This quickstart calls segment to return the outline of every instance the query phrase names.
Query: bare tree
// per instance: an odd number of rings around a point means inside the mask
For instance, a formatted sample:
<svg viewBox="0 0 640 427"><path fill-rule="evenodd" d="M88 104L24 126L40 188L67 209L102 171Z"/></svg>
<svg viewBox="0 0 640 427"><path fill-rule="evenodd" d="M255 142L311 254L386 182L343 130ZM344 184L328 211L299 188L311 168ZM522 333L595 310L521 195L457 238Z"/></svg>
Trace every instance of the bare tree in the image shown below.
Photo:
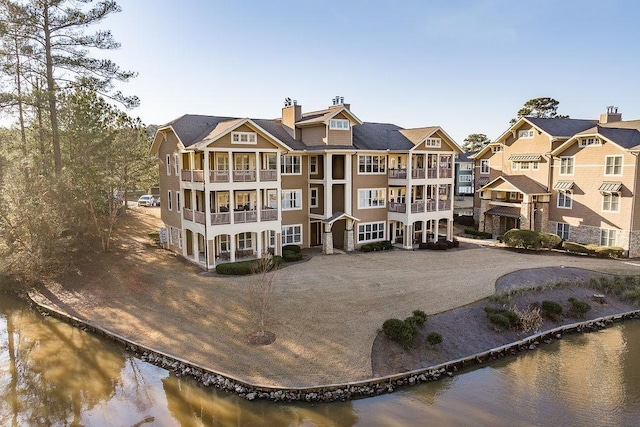
<svg viewBox="0 0 640 427"><path fill-rule="evenodd" d="M272 313L275 284L278 268L274 263L273 257L268 253L257 260L253 267L253 271L255 274L255 279L250 282L248 289L248 296L250 309L255 314L258 330L250 336L250 341L255 344L260 344L264 345L269 344L275 339L275 334L265 330L266 321Z"/></svg>

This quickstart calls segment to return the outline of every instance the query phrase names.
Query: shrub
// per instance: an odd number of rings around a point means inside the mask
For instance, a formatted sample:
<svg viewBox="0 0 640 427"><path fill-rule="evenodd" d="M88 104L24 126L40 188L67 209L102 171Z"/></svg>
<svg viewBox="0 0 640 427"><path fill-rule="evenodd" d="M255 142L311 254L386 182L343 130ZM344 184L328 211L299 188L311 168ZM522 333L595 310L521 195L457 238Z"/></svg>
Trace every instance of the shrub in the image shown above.
<svg viewBox="0 0 640 427"><path fill-rule="evenodd" d="M363 244L360 248L362 252L380 251L389 250L393 249L393 246L391 242L387 240L384 241L374 242L366 244Z"/></svg>
<svg viewBox="0 0 640 427"><path fill-rule="evenodd" d="M541 244L542 248L553 249L561 247L562 243L562 239L558 236L554 234L541 232L540 234Z"/></svg>
<svg viewBox="0 0 640 427"><path fill-rule="evenodd" d="M578 243L566 241L562 243L562 248L566 250L567 252L576 253L582 253L587 254L590 252L588 248L584 245Z"/></svg>
<svg viewBox="0 0 640 427"><path fill-rule="evenodd" d="M418 248L419 246L419 249L423 250L427 249L431 249L429 247L429 243L419 243Z"/></svg>
<svg viewBox="0 0 640 427"><path fill-rule="evenodd" d="M260 260L254 259L256 260L250 260L228 263L218 264L216 267L216 273L223 275L247 275L255 273L255 266ZM271 259L271 269L275 268L281 264L284 258L280 256L273 256Z"/></svg>
<svg viewBox="0 0 640 427"><path fill-rule="evenodd" d="M569 302L571 303L571 309L572 313L576 315L578 317L583 317L591 308L591 307L587 302L575 299L576 298L569 298Z"/></svg>
<svg viewBox="0 0 640 427"><path fill-rule="evenodd" d="M286 245L282 247L282 251L284 252L287 251L296 253L300 253L301 252L301 248L299 245L295 245L291 244L292 245Z"/></svg>
<svg viewBox="0 0 640 427"><path fill-rule="evenodd" d="M510 326L510 322L508 318L503 315L498 313L494 313L489 316L489 319L491 323L495 326L500 329L508 329Z"/></svg>
<svg viewBox="0 0 640 427"><path fill-rule="evenodd" d="M477 230L473 228L468 227L464 229L464 233L468 235L476 236L479 238L484 239L488 239L492 238L492 234L491 233L483 232Z"/></svg>
<svg viewBox="0 0 640 427"><path fill-rule="evenodd" d="M598 246L595 250L595 255L599 257L606 258L621 258L625 256L625 250L620 247L614 247Z"/></svg>
<svg viewBox="0 0 640 427"><path fill-rule="evenodd" d="M493 308L495 307L486 306L485 305L484 310L487 315L489 315L497 313L497 309Z"/></svg>
<svg viewBox="0 0 640 427"><path fill-rule="evenodd" d="M542 244L540 234L538 232L531 230L511 229L504 234L503 239L505 244L511 247L517 248L520 247L527 249L531 249L536 250L541 248Z"/></svg>
<svg viewBox="0 0 640 427"><path fill-rule="evenodd" d="M623 248L619 247L612 247L602 246L591 244L585 245L573 242L563 242L562 247L564 249L568 252L575 253L581 253L594 256L605 258L621 258L625 256L626 252Z"/></svg>
<svg viewBox="0 0 640 427"><path fill-rule="evenodd" d="M384 240L380 242L380 244L382 248L382 250L391 250L393 249L393 245L391 241L389 240Z"/></svg>
<svg viewBox="0 0 640 427"><path fill-rule="evenodd" d="M543 324L543 320L540 309L539 307L530 307L526 309L521 311L516 308L513 309L518 316L520 320L519 326L522 331L526 333L533 332L537 332L541 329Z"/></svg>
<svg viewBox="0 0 640 427"><path fill-rule="evenodd" d="M501 314L507 318L511 327L518 327L520 323L520 319L518 315L515 311L509 310L505 311L499 314Z"/></svg>
<svg viewBox="0 0 640 427"><path fill-rule="evenodd" d="M412 313L414 317L421 319L421 326L426 321L428 316L427 315L424 311L420 310L414 310Z"/></svg>
<svg viewBox="0 0 640 427"><path fill-rule="evenodd" d="M363 244L360 248L361 251L364 252L369 252L373 251L373 247L369 244Z"/></svg>
<svg viewBox="0 0 640 427"><path fill-rule="evenodd" d="M545 316L550 318L555 319L561 316L563 312L563 308L562 305L554 301L544 300L541 306L542 312Z"/></svg>
<svg viewBox="0 0 640 427"><path fill-rule="evenodd" d="M385 321L382 328L384 333L389 339L396 340L400 337L400 334L404 326L404 323L401 319L392 318Z"/></svg>
<svg viewBox="0 0 640 427"><path fill-rule="evenodd" d="M403 347L408 348L413 342L417 334L418 330L417 325L412 322L408 322L404 321L398 340Z"/></svg>
<svg viewBox="0 0 640 427"><path fill-rule="evenodd" d="M283 251L282 259L286 262L293 262L302 260L303 257L301 253L297 253L292 251Z"/></svg>
<svg viewBox="0 0 640 427"><path fill-rule="evenodd" d="M443 340L443 339L442 335L436 332L432 332L427 335L426 340L430 345L435 345L440 344Z"/></svg>

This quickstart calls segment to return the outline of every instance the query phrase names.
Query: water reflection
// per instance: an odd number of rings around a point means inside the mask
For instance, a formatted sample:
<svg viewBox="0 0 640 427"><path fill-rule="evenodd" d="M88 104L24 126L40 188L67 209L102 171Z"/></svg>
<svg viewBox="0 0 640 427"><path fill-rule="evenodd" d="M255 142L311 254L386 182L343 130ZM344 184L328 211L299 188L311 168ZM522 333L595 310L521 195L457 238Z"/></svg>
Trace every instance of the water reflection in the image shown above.
<svg viewBox="0 0 640 427"><path fill-rule="evenodd" d="M179 379L164 370L131 357L112 344L51 318L42 317L17 300L1 295L0 300L0 425L87 425L190 426L194 425L247 426L368 426L443 425L635 425L640 417L640 328L640 322L628 322L598 333L570 337L521 356L480 367L446 380L401 390L393 394L355 401L326 404L276 404L258 401L250 402L232 395L201 387L188 379Z"/></svg>

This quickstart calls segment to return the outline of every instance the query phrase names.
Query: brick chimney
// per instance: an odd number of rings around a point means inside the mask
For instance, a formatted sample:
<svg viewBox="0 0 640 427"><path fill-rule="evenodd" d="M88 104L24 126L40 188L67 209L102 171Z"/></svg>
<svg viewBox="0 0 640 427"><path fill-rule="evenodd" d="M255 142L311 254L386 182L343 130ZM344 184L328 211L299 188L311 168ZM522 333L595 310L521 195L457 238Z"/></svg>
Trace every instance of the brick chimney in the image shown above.
<svg viewBox="0 0 640 427"><path fill-rule="evenodd" d="M601 114L600 116L599 123L604 124L604 123L608 123L620 121L622 120L622 114L618 112L618 108L613 106L608 106L607 109L606 113Z"/></svg>

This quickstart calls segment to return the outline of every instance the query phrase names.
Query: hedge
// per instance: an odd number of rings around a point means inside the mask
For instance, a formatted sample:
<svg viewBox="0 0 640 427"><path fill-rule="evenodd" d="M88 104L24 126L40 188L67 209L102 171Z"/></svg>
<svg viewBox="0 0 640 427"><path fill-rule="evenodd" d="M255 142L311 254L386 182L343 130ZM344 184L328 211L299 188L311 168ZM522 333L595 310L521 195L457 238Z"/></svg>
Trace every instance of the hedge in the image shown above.
<svg viewBox="0 0 640 427"><path fill-rule="evenodd" d="M287 251L296 253L300 253L301 252L301 248L299 245L289 244L291 245L286 245L282 247L282 251L284 252Z"/></svg>
<svg viewBox="0 0 640 427"><path fill-rule="evenodd" d="M468 235L476 236L482 239L490 239L492 238L492 234L490 233L479 231L473 228L468 227L464 229L464 233Z"/></svg>
<svg viewBox="0 0 640 427"><path fill-rule="evenodd" d="M505 244L511 247L518 248L522 248L536 250L544 248L545 249L551 249L557 247L561 244L562 240L558 235L530 230L516 229L511 229L504 234L502 239Z"/></svg>
<svg viewBox="0 0 640 427"><path fill-rule="evenodd" d="M625 250L620 247L612 247L589 244L585 245L574 242L564 241L561 247L568 252L573 253L577 253L604 258L621 258L625 256Z"/></svg>
<svg viewBox="0 0 640 427"><path fill-rule="evenodd" d="M363 244L360 248L361 251L364 252L381 251L394 249L393 248L393 246L390 240L384 240L382 241L369 243L367 244Z"/></svg>
<svg viewBox="0 0 640 427"><path fill-rule="evenodd" d="M426 249L435 250L445 250L459 247L459 242L455 237L453 241L443 240L439 240L436 242L419 243L418 248L422 250Z"/></svg>
<svg viewBox="0 0 640 427"><path fill-rule="evenodd" d="M284 250L286 251L283 251L282 259L286 262L292 262L299 261L303 259L303 257L301 253L288 250Z"/></svg>
<svg viewBox="0 0 640 427"><path fill-rule="evenodd" d="M237 262L229 263L218 264L216 267L216 273L223 275L245 275L254 274L255 270L257 264L259 260L249 260ZM279 266L283 260L283 257L277 256L272 256L272 268Z"/></svg>

